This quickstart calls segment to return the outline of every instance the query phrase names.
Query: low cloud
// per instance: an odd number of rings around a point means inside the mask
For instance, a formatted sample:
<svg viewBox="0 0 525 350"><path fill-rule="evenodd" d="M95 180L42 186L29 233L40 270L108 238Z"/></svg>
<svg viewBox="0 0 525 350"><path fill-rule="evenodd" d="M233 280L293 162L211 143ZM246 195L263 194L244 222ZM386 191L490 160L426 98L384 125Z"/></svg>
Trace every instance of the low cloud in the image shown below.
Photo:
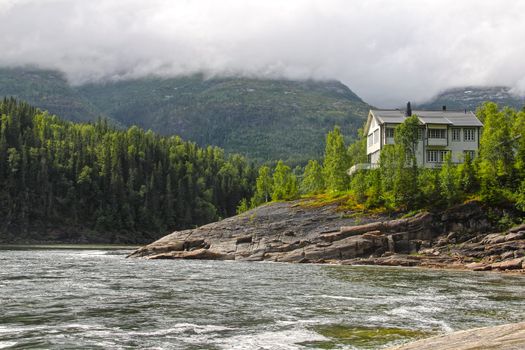
<svg viewBox="0 0 525 350"><path fill-rule="evenodd" d="M72 83L141 77L146 75L173 76L202 72L207 75L240 75L273 78L280 77L296 79L340 79L368 102L381 107L398 106L408 100L421 101L448 87L471 85L506 85L523 94L525 90L525 39L525 1L423 1L271 0L257 1L235 0L148 0L0 0L1 66L33 65L63 71Z"/></svg>

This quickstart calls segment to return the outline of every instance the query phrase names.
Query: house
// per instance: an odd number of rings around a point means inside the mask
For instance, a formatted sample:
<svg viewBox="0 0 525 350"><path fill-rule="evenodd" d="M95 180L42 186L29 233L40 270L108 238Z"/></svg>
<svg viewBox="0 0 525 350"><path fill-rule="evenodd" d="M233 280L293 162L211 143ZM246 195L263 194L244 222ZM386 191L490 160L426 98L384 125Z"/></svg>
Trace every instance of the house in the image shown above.
<svg viewBox="0 0 525 350"><path fill-rule="evenodd" d="M450 152L452 162L457 163L463 162L467 153L472 159L476 156L479 146L479 142L483 125L473 112L467 111L447 111L445 106L439 111L411 110L409 102L406 111L400 110L384 110L376 109L370 110L364 132L367 139L367 152L369 164L354 165L352 173L360 169L377 167L380 157L380 153L385 145L394 144L394 129L407 118L413 114L418 117L420 125L418 136L419 140L416 149L417 165L430 168L439 166L444 162L446 155Z"/></svg>

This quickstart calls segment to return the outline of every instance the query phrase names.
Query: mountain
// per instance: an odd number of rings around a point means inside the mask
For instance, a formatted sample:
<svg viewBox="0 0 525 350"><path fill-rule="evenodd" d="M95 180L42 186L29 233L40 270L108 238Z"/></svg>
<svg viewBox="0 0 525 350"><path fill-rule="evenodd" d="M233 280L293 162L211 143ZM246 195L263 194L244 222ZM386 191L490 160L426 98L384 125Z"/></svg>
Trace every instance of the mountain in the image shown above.
<svg viewBox="0 0 525 350"><path fill-rule="evenodd" d="M230 153L240 153L260 162L282 159L291 163L299 163L322 155L325 134L337 124L350 141L364 122L369 106L346 86L338 81L300 81L239 78L220 78L206 79L200 75L172 78L148 78L74 86L70 86L59 72L31 69L1 69L0 74L0 95L12 95L65 118L76 121L94 120L100 115L111 118L124 126L136 125L166 135L175 134L199 144L220 146Z"/></svg>
<svg viewBox="0 0 525 350"><path fill-rule="evenodd" d="M510 87L498 86L492 87L465 87L448 89L440 93L428 102L417 104L417 108L424 109L441 109L444 104L449 110L475 110L481 104L486 101L490 101L495 102L501 106L508 106L520 109L525 106L525 98L516 95L512 93Z"/></svg>
<svg viewBox="0 0 525 350"><path fill-rule="evenodd" d="M29 103L41 109L57 115L72 121L83 122L96 119L99 115L98 109L82 96L73 88L69 85L62 73L50 70L44 70L36 68L5 68L0 70L0 97L7 96L11 96Z"/></svg>

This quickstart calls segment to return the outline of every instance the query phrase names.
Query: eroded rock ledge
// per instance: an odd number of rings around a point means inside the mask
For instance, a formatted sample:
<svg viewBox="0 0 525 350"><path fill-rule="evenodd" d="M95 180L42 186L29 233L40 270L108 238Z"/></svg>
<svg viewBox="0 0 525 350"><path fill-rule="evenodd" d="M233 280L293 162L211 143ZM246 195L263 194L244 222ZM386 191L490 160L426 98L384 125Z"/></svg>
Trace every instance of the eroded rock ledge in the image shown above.
<svg viewBox="0 0 525 350"><path fill-rule="evenodd" d="M388 349L391 350L411 350L422 349L445 350L478 350L482 349L489 350L520 350L524 349L525 343L525 322L503 325L499 326L479 328L442 335L421 340Z"/></svg>
<svg viewBox="0 0 525 350"><path fill-rule="evenodd" d="M334 204L317 207L304 200L284 203L273 203L252 210L240 215L194 229L177 231L135 251L129 256L151 259L202 259L315 263L366 264L401 266L417 266L466 268L474 270L514 270L523 271L525 262L525 225L504 232L494 233L484 210L478 203L472 202L441 213L423 212L408 218L390 218L383 215L356 216L349 212L339 212Z"/></svg>

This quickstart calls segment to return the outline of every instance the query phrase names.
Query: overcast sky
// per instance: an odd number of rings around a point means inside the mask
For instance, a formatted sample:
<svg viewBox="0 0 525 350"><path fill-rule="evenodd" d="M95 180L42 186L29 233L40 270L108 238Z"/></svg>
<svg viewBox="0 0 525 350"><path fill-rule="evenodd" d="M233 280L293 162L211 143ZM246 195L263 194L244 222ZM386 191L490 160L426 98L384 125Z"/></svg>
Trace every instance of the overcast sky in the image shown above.
<svg viewBox="0 0 525 350"><path fill-rule="evenodd" d="M366 101L380 107L400 106L407 100L421 101L448 87L468 85L506 85L514 87L516 92L525 93L525 0L494 1L440 0L436 1L314 0L15 0L0 0L0 66L9 66L29 64L64 71L71 82L79 84L86 81L144 76L149 74L176 75L203 72L210 76L240 74L248 76L327 79L341 80Z"/></svg>

